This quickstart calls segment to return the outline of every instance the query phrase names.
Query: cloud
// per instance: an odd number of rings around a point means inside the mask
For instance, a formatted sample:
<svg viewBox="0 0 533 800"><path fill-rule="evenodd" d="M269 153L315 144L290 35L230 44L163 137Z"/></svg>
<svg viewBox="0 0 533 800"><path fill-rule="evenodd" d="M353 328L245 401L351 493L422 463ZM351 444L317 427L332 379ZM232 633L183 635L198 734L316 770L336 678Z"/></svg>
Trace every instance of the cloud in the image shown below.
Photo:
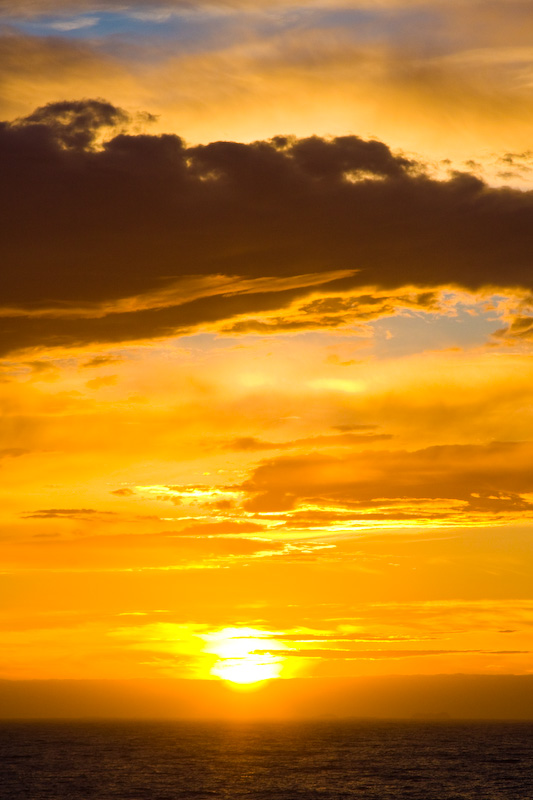
<svg viewBox="0 0 533 800"><path fill-rule="evenodd" d="M53 30L66 32L89 28L96 26L99 21L97 17L76 17L71 19L51 22L46 26Z"/></svg>
<svg viewBox="0 0 533 800"><path fill-rule="evenodd" d="M194 10L176 5L142 7L154 21L159 13L170 15L165 26L135 22L138 3L100 18L100 26L70 37L66 31L49 37L20 33L38 30L13 16L0 46L0 81L4 80L3 113L7 118L25 115L36 106L50 100L103 95L118 106L149 109L160 117L160 131L177 130L191 142L208 142L214 138L247 141L283 133L341 134L351 130L367 137L372 135L432 159L452 158L456 164L473 157L488 165L492 153L519 152L528 148L533 110L529 88L531 72L531 43L527 33L533 18L527 2L489 3L413 2L324 3L268 4L267 2L194 3ZM99 12L96 6L78 6L76 13ZM76 21L76 17L59 16L59 24ZM491 165L491 175L497 175L502 166ZM46 31L37 18L40 35Z"/></svg>
<svg viewBox="0 0 533 800"><path fill-rule="evenodd" d="M218 7L229 9L260 9L264 2L251 0L196 0L192 3L188 0L157 0L150 2L143 0L129 0L120 7L121 12L143 20L157 19L165 20L173 12L196 10L206 10ZM82 12L97 12L116 11L116 4L110 0L22 0L16 5L17 16L28 17L54 13L71 14ZM398 6L410 8L426 4L427 0L381 0L380 5L385 8ZM15 16L13 7L9 0L0 0L0 12L9 17ZM375 0L349 0L349 6L367 8L375 6ZM279 7L286 5L286 0L275 0L274 6ZM295 5L309 5L308 0L301 0ZM470 0L471 4L479 3L479 0ZM348 4L341 2L340 7ZM321 4L327 7L329 2Z"/></svg>
<svg viewBox="0 0 533 800"><path fill-rule="evenodd" d="M53 538L38 536L33 538L29 547L27 540L3 542L3 567L10 570L32 568L72 570L78 572L89 572L105 570L128 570L133 568L138 570L193 569L217 569L249 559L260 559L283 555L286 550L285 542L241 537L237 535L221 536L197 535L183 531L169 532L162 534L143 534L95 535L91 530L91 535L72 538ZM47 517L34 515L30 519L61 518L83 519L83 515L51 515Z"/></svg>
<svg viewBox="0 0 533 800"><path fill-rule="evenodd" d="M360 521L379 519L418 519L452 521L462 518L465 524L474 520L476 514L514 515L521 519L533 511L530 495L533 491L533 481L529 467L533 452L533 445L526 443L494 443L486 445L456 445L436 446L414 451L371 451L346 455L342 459L326 454L313 454L278 457L260 464L241 488L252 496L245 503L246 510L258 512L283 512L297 509L300 504L321 507L326 511L322 524L327 527L327 515L333 513L330 523L335 522L337 510L345 508L361 512ZM351 519L346 517L345 524L350 525ZM289 524L299 524L297 519Z"/></svg>
<svg viewBox="0 0 533 800"><path fill-rule="evenodd" d="M36 360L34 361L26 362L27 366L31 369L33 374L41 374L39 373L54 371L57 367L49 362L45 361Z"/></svg>
<svg viewBox="0 0 533 800"><path fill-rule="evenodd" d="M90 359L86 362L81 365L84 368L95 368L106 365L119 363L123 360L117 356L100 355L101 356L96 356Z"/></svg>
<svg viewBox="0 0 533 800"><path fill-rule="evenodd" d="M498 329L494 334L494 336L503 340L528 341L533 340L533 316L525 315L515 315L507 327Z"/></svg>
<svg viewBox="0 0 533 800"><path fill-rule="evenodd" d="M238 534L259 535L265 531L265 526L253 522L224 520L220 522L206 523L195 523L187 526L180 531L179 534L188 537L195 536L234 535Z"/></svg>
<svg viewBox="0 0 533 800"><path fill-rule="evenodd" d="M370 10L374 12L386 14L391 10L397 9L409 12L418 9L431 9L439 12L446 11L454 15L458 10L461 15L470 12L478 18L483 15L489 20L508 20L505 10L512 9L509 13L516 13L521 20L529 18L532 13L527 0L507 0L506 8L502 10L497 3L488 3L484 0L430 0L382 0L339 0L333 3L326 0L319 3L314 3L307 0L293 0L289 7L306 6L310 8L350 8ZM249 9L261 9L265 4L260 0L196 0L192 3L188 0L128 0L118 9L123 13L141 19L160 19L164 21L174 12L197 10L207 10L218 7L230 10ZM16 6L17 15L29 17L53 13L74 14L81 12L116 12L116 3L111 0L20 0ZM0 12L9 17L15 16L13 6L8 0L0 0ZM269 0L268 5L280 8L287 5L286 0Z"/></svg>
<svg viewBox="0 0 533 800"><path fill-rule="evenodd" d="M361 294L355 291L346 291L341 295L336 295L333 288L323 287L324 296L291 303L281 314L277 311L264 313L254 316L241 315L239 319L220 327L221 332L229 334L274 334L296 332L308 330L335 329L349 326L353 329L359 327L359 332L363 333L363 325L381 318L393 316L399 312L409 309L425 312L441 312L439 293L414 291L407 293L400 291L395 295L375 291L375 295Z"/></svg>
<svg viewBox="0 0 533 800"><path fill-rule="evenodd" d="M105 101L99 100L83 100L81 101L65 101L50 103L37 109L31 114L16 123L15 127L31 130L33 126L46 130L49 134L50 140L57 147L72 150L89 150L94 144L98 133L104 128L116 128L127 124L130 120L130 116L124 111Z"/></svg>
<svg viewBox="0 0 533 800"><path fill-rule="evenodd" d="M110 515L115 513L110 511L100 511L88 508L63 508L57 509L53 508L51 509L42 509L29 513L23 515L25 519L79 519L83 520L96 515Z"/></svg>
<svg viewBox="0 0 533 800"><path fill-rule="evenodd" d="M344 447L391 439L392 435L386 434L342 433L331 435L319 435L290 441L274 442L263 440L250 436L240 437L230 441L224 446L229 450L249 452L272 449L279 450L305 448L317 449L331 447Z"/></svg>
<svg viewBox="0 0 533 800"><path fill-rule="evenodd" d="M265 650L254 650L253 655L265 655L274 652L281 657L293 657L312 658L328 660L332 659L355 660L397 659L455 654L465 655L470 654L526 654L530 652L526 650L498 651L474 650L421 650L362 650L356 651L325 649L289 650L278 650L273 651Z"/></svg>
<svg viewBox="0 0 533 800"><path fill-rule="evenodd" d="M336 326L339 315L365 321L373 305L372 292L350 299L342 295L364 286L396 297L392 303L382 297L376 301L382 315L407 301L432 309L436 288L457 285L472 290L494 287L531 287L530 255L533 244L533 193L490 188L474 176L463 172L443 181L430 178L413 162L377 141L365 141L355 136L297 139L282 137L253 143L219 142L188 148L178 136L119 133L95 149L100 131L128 123L127 113L103 101L75 101L46 105L24 119L0 125L4 177L0 200L6 231L2 247L6 268L1 327L4 354L21 347L127 341L167 336L241 316L276 311L314 293L316 298L298 307L300 316ZM405 287L422 287L406 296Z"/></svg>
<svg viewBox="0 0 533 800"><path fill-rule="evenodd" d="M117 375L107 375L105 376L100 376L86 382L86 387L90 389L97 389L101 388L115 385L117 383L118 377Z"/></svg>
<svg viewBox="0 0 533 800"><path fill-rule="evenodd" d="M434 638L430 636L396 635L383 636L359 633L344 634L339 632L326 632L314 633L305 631L298 633L287 633L273 634L271 638L284 642L292 642L304 644L311 642L355 642L359 643L364 642L377 642L386 643L401 641L407 641L412 642Z"/></svg>

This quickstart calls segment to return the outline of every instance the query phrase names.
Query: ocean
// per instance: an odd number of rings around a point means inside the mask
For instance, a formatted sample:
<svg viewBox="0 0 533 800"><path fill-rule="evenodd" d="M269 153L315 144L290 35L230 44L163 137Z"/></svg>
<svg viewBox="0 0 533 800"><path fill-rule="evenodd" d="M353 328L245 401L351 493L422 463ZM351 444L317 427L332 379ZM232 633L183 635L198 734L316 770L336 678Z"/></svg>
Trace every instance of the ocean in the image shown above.
<svg viewBox="0 0 533 800"><path fill-rule="evenodd" d="M358 798L387 800L533 800L533 722L450 722L346 721L294 722L287 723L134 721L12 721L0 723L0 797L4 800L172 800L191 798L195 800L240 800L293 800Z"/></svg>

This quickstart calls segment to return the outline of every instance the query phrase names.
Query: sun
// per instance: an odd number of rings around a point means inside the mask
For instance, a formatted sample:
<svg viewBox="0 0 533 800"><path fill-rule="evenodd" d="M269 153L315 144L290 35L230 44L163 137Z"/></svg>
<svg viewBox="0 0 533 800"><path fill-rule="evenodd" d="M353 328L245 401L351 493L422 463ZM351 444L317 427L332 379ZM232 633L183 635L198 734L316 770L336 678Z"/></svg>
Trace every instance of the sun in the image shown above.
<svg viewBox="0 0 533 800"><path fill-rule="evenodd" d="M281 666L280 659L269 655L260 658L251 656L238 659L224 659L218 662L211 670L211 674L233 683L244 684L251 684L279 677Z"/></svg>
<svg viewBox="0 0 533 800"><path fill-rule="evenodd" d="M248 628L226 628L203 636L207 643L205 651L218 657L210 672L213 676L235 684L249 685L280 677L284 659L281 655L276 655L274 651L282 649L280 643L272 638L272 632Z"/></svg>

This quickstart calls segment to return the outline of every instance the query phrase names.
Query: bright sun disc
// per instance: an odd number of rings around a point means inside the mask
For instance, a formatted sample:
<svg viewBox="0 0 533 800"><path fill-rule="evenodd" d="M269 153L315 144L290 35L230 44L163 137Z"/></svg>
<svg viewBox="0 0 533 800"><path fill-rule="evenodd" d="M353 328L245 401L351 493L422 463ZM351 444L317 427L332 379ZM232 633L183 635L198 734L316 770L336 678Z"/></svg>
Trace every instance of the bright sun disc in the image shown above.
<svg viewBox="0 0 533 800"><path fill-rule="evenodd" d="M279 642L270 638L271 632L264 631L248 628L227 628L204 636L208 644L204 650L219 657L210 671L212 675L227 681L240 684L251 684L279 677L283 664L284 659L280 656L263 651L281 649Z"/></svg>
<svg viewBox="0 0 533 800"><path fill-rule="evenodd" d="M225 659L218 662L211 670L211 674L233 683L248 684L279 677L281 666L280 659L272 656L262 656L262 658L250 656L250 657L239 659Z"/></svg>

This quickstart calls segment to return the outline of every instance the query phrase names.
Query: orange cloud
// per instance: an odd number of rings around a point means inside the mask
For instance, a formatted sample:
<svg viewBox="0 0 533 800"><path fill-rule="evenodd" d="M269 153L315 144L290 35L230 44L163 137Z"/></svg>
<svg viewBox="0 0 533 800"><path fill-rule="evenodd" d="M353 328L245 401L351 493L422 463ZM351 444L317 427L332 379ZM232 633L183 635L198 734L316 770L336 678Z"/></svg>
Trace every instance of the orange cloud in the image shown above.
<svg viewBox="0 0 533 800"><path fill-rule="evenodd" d="M529 466L533 451L531 443L494 443L489 445L436 446L412 452L400 451L377 451L353 453L340 458L317 453L304 455L279 457L259 465L241 488L253 496L245 504L246 510L258 512L290 511L301 506L325 507L326 511L346 508L361 514L351 517L362 522L381 518L399 521L404 518L436 521L441 514L444 524L454 519L473 520L476 514L502 515L507 514L523 519L531 513L533 505L530 499L533 489ZM443 508L438 508L439 501L444 501Z"/></svg>

